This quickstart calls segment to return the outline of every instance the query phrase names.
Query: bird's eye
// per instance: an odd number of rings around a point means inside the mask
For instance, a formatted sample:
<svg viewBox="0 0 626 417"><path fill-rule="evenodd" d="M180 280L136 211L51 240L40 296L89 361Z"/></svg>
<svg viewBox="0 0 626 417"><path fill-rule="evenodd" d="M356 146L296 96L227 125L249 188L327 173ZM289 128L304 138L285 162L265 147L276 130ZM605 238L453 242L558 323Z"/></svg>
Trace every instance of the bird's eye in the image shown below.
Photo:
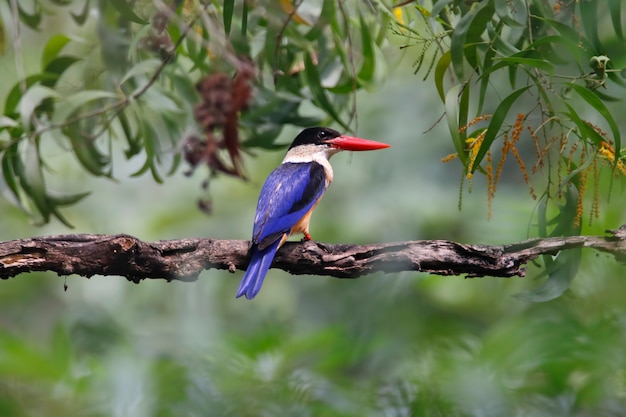
<svg viewBox="0 0 626 417"><path fill-rule="evenodd" d="M319 131L317 135L319 140L324 140L328 138L328 136L327 132L323 131Z"/></svg>

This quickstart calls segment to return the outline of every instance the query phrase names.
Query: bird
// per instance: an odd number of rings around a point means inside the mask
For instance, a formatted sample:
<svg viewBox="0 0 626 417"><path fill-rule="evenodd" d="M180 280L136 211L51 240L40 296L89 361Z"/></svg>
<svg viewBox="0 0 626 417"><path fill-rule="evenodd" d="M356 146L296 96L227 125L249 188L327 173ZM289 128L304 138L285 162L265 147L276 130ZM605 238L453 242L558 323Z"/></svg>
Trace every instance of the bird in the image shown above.
<svg viewBox="0 0 626 417"><path fill-rule="evenodd" d="M309 223L312 212L333 180L333 170L328 158L341 151L364 151L388 148L389 144L343 135L335 130L324 127L310 127L299 133L290 146L281 164L269 174L261 190L257 205L252 238L248 254L250 260L235 297L245 296L248 300L254 298L259 292L277 251L291 235L302 233L305 240L310 240Z"/></svg>

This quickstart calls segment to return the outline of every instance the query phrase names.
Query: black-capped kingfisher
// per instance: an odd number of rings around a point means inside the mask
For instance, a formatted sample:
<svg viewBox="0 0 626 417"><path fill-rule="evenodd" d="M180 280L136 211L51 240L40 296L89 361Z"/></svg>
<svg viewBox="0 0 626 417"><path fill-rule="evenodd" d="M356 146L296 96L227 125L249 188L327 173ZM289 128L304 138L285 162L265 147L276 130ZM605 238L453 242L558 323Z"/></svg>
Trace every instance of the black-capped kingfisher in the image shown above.
<svg viewBox="0 0 626 417"><path fill-rule="evenodd" d="M333 170L329 162L331 156L341 151L362 151L382 149L391 146L387 144L344 135L332 129L321 127L314 127L303 130L295 139L289 148L280 166L270 173L261 190L257 206L250 252L250 261L235 297L245 296L248 300L254 298L260 290L264 279L277 251L291 234L304 233L304 240L310 240L309 223L312 212L333 180Z"/></svg>

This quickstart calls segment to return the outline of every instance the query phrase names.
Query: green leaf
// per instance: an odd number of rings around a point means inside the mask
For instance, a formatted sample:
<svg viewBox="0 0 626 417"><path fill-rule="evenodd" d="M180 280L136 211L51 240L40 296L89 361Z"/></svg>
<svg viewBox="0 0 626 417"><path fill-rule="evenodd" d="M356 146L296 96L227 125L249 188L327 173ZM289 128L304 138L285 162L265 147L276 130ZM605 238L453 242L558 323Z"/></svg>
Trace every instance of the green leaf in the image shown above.
<svg viewBox="0 0 626 417"><path fill-rule="evenodd" d="M439 16L440 12L444 12L444 8L450 4L455 0L437 0L436 3L435 1L431 10L431 16Z"/></svg>
<svg viewBox="0 0 626 417"><path fill-rule="evenodd" d="M363 63L358 73L357 78L360 83L366 84L372 81L375 72L376 56L370 31L361 13L359 17L361 37L362 47L362 54Z"/></svg>
<svg viewBox="0 0 626 417"><path fill-rule="evenodd" d="M28 14L21 6L19 2L16 2L18 9L21 24L23 23L29 27L34 30L39 30L39 25L41 21L43 13L41 5L39 2L33 2L34 6L34 10L33 10L32 14Z"/></svg>
<svg viewBox="0 0 626 417"><path fill-rule="evenodd" d="M338 14L336 1L322 1L322 9L319 17L311 29L307 32L305 36L307 40L311 41L315 41L324 37L324 33L329 24L336 27L336 17Z"/></svg>
<svg viewBox="0 0 626 417"><path fill-rule="evenodd" d="M248 20L248 3L244 1L243 4L242 9L241 30L241 36L245 38L247 34Z"/></svg>
<svg viewBox="0 0 626 417"><path fill-rule="evenodd" d="M126 19L139 24L147 24L148 22L140 17L135 13L134 8L130 5L136 2L130 2L126 0L109 0L111 4L118 12L122 16Z"/></svg>
<svg viewBox="0 0 626 417"><path fill-rule="evenodd" d="M553 300L563 295L569 288L579 269L582 249L578 248L560 252L553 263L550 267L548 279L540 286L532 290L524 291L512 296L518 299L527 302L545 302Z"/></svg>
<svg viewBox="0 0 626 417"><path fill-rule="evenodd" d="M10 115L16 114L17 108L19 104L22 97L22 82L16 82L7 95L5 102L5 114ZM26 77L23 83L27 90L37 83L41 81L46 81L57 78L52 74L36 74Z"/></svg>
<svg viewBox="0 0 626 417"><path fill-rule="evenodd" d="M547 72L552 76L554 72L554 67L550 62L543 59L535 58L536 52L532 50L523 50L510 56L497 58L493 58L496 62L492 65L484 69L480 77L481 81L485 77L489 76L490 74L503 68L507 68L516 72L519 64L532 68L537 68ZM522 68L524 69L528 72L526 68Z"/></svg>
<svg viewBox="0 0 626 417"><path fill-rule="evenodd" d="M550 62L540 59L528 58L520 56L511 56L507 57L495 58L495 60L504 65L497 64L492 67L494 70L499 69L501 66L514 67L518 64L526 66L532 68L536 68L546 72L551 76L554 74L554 66ZM521 51L520 54L522 54L526 51ZM514 65L506 65L508 64L516 64Z"/></svg>
<svg viewBox="0 0 626 417"><path fill-rule="evenodd" d="M42 85L49 87L54 87L60 76L72 65L80 60L79 58L70 56L59 56L59 57L52 59L48 64L44 70L45 74L51 74L52 76L42 80Z"/></svg>
<svg viewBox="0 0 626 417"><path fill-rule="evenodd" d="M511 0L494 0L495 11L499 18L511 28L521 28L526 27L527 15L527 9L526 5L519 1L515 2ZM511 16L511 11L515 12L513 16Z"/></svg>
<svg viewBox="0 0 626 417"><path fill-rule="evenodd" d="M484 56L483 66L482 70L483 72L479 78L480 82L479 95L478 106L476 114L482 114L482 110L484 103L486 95L487 90L489 86L489 79L490 69L493 65L494 62L493 59L496 53L495 49L489 48L486 52Z"/></svg>
<svg viewBox="0 0 626 417"><path fill-rule="evenodd" d="M455 73L460 81L464 81L464 57L472 68L477 68L478 64L476 54L476 44L482 42L481 38L481 34L485 31L487 24L494 12L494 8L492 0L483 0L479 3L473 3L471 8L461 19L456 26L452 35L450 48L451 56L451 60Z"/></svg>
<svg viewBox="0 0 626 417"><path fill-rule="evenodd" d="M13 118L2 115L0 115L0 130L1 130L8 127L15 127L19 126L19 123L15 120Z"/></svg>
<svg viewBox="0 0 626 417"><path fill-rule="evenodd" d="M48 197L49 199L55 207L60 207L73 205L84 199L92 193L89 191L86 192L78 193L74 194L56 195L49 194Z"/></svg>
<svg viewBox="0 0 626 417"><path fill-rule="evenodd" d="M578 271L581 257L581 248L573 248L559 253L555 258L551 255L544 255L544 270L540 275L548 275L548 279L538 288L516 294L514 297L524 301L533 302L543 302L552 300L559 297L569 288ZM538 216L539 233L541 237L551 237L580 235L581 226L574 226L578 196L577 189L569 183L563 193L566 198L564 204L558 206L559 212L552 220L547 220L547 212L548 194L544 195L539 205ZM548 224L557 224L549 234L547 228Z"/></svg>
<svg viewBox="0 0 626 417"><path fill-rule="evenodd" d="M234 10L234 0L224 0L223 7L223 21L226 35L228 36L230 33L232 21L232 18Z"/></svg>
<svg viewBox="0 0 626 417"><path fill-rule="evenodd" d="M624 37L622 29L621 18L622 14L621 13L621 8L622 0L608 0L608 4L611 17L612 24L618 39L624 42Z"/></svg>
<svg viewBox="0 0 626 417"><path fill-rule="evenodd" d="M19 112L22 124L27 131L30 127L30 121L37 107L41 105L43 101L49 98L56 98L60 96L56 91L51 88L46 87L42 85L34 85L25 92L19 103Z"/></svg>
<svg viewBox="0 0 626 417"><path fill-rule="evenodd" d="M82 10L77 14L73 13L75 12L70 12L71 15L74 21L80 26L82 26L86 21L90 11L90 0L85 0L84 3Z"/></svg>
<svg viewBox="0 0 626 417"><path fill-rule="evenodd" d="M84 136L79 123L72 123L63 128L63 132L69 140L75 155L78 160L83 167L94 176L105 176L110 177L110 158L99 150L94 141Z"/></svg>
<svg viewBox="0 0 626 417"><path fill-rule="evenodd" d="M82 90L84 91L79 91L63 99L58 101L53 118L57 123L65 122L71 116L73 117L90 108L89 103L93 101L107 99L118 99L117 95L111 92L103 90Z"/></svg>
<svg viewBox="0 0 626 417"><path fill-rule="evenodd" d="M118 114L117 120L121 128L126 140L128 144L128 148L124 152L127 159L140 153L142 149L140 134L134 134L127 115L125 111Z"/></svg>
<svg viewBox="0 0 626 417"><path fill-rule="evenodd" d="M570 112L565 114L574 122L578 128L580 135L581 139L585 139L587 138L591 139L596 146L599 146L605 139L594 129L590 126L581 118L573 107L566 101L562 103L567 107Z"/></svg>
<svg viewBox="0 0 626 417"><path fill-rule="evenodd" d="M287 145L279 144L275 144L276 139L282 130L282 125L271 125L262 125L252 133L242 145L242 146L248 149L257 147L270 150L279 149L283 149Z"/></svg>
<svg viewBox="0 0 626 417"><path fill-rule="evenodd" d="M584 87L574 83L566 83L566 85L579 95L584 100L596 110L608 123L612 133L615 147L616 150L621 149L621 141L620 132L618 126L609 110L599 98L591 91ZM616 157L615 164L618 160Z"/></svg>
<svg viewBox="0 0 626 417"><path fill-rule="evenodd" d="M148 74L152 75L162 64L162 60L156 58L143 60L132 66L121 79L120 85L122 85L129 80L140 74Z"/></svg>
<svg viewBox="0 0 626 417"><path fill-rule="evenodd" d="M505 27L504 23L500 21L495 28L490 24L487 25L487 32L492 45L487 51L493 54L497 51L500 56L507 56L515 54L520 52L519 48L518 48L510 43L502 37L502 31Z"/></svg>
<svg viewBox="0 0 626 417"><path fill-rule="evenodd" d="M588 41L586 37L581 37L579 31L573 28L569 25L562 23L562 22L538 16L535 16L536 19L545 23L551 26L555 29L565 37L574 42L578 45L578 50L582 52L583 51L594 51L595 49L593 45Z"/></svg>
<svg viewBox="0 0 626 417"><path fill-rule="evenodd" d="M157 115L147 108L146 107L143 113L148 117L141 118L141 124L143 143L146 156L146 160L143 166L130 176L136 177L141 176L149 170L151 173L154 180L159 184L163 183L163 179L159 173L156 164L159 157L159 143L158 141L159 133L164 133L166 129L163 122Z"/></svg>
<svg viewBox="0 0 626 417"><path fill-rule="evenodd" d="M580 8L580 16L582 21L582 25L587 36L595 48L594 51L588 51L591 52L596 52L606 50L602 47L598 33L598 24L599 20L597 10L599 1L592 1L584 0L577 2Z"/></svg>
<svg viewBox="0 0 626 417"><path fill-rule="evenodd" d="M503 100L499 104L491 119L484 138L476 157L475 162L472 168L472 173L479 166L487 151L490 149L491 145L499 133L501 127L508 113L510 108L513 104L522 94L528 90L531 86L526 86L512 93Z"/></svg>
<svg viewBox="0 0 626 417"><path fill-rule="evenodd" d="M345 124L328 98L322 86L319 73L317 69L317 65L312 61L310 54L306 53L304 57L305 68L304 72L304 76L306 80L306 83L313 96L315 102L320 107L330 116L345 129L349 131L349 127Z"/></svg>
<svg viewBox="0 0 626 417"><path fill-rule="evenodd" d="M5 182L15 197L19 205L21 205L21 196L19 188L19 176L24 174L21 172L16 172L15 169L14 159L19 157L17 150L19 144L15 143L8 147L3 154L2 159L2 171Z"/></svg>
<svg viewBox="0 0 626 417"><path fill-rule="evenodd" d="M451 62L451 55L450 51L446 51L439 59L435 68L435 72L434 79L436 87L442 102L446 103L446 99L444 91L444 78L448 68Z"/></svg>
<svg viewBox="0 0 626 417"><path fill-rule="evenodd" d="M33 201L37 209L43 218L43 223L48 223L51 212L51 208L46 195L46 188L45 181L42 170L42 163L39 154L39 147L36 140L28 140L25 154L23 175L21 178L22 187L27 194Z"/></svg>
<svg viewBox="0 0 626 417"><path fill-rule="evenodd" d="M465 147L465 137L461 134L459 122L460 116L460 96L463 90L468 88L465 84L459 84L452 87L447 93L445 99L445 110L446 118L451 136L452 136L453 143L461 161L465 164L467 159L467 153Z"/></svg>
<svg viewBox="0 0 626 417"><path fill-rule="evenodd" d="M48 66L58 55L61 51L69 42L70 38L64 35L60 34L55 34L50 37L44 48L42 52L41 61L41 67L44 72Z"/></svg>

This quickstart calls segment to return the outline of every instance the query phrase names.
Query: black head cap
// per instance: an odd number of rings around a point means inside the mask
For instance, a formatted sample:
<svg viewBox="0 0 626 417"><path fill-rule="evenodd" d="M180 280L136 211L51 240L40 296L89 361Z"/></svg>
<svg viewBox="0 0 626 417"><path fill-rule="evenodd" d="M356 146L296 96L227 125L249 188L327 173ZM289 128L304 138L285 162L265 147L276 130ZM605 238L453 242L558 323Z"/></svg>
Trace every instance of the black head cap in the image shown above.
<svg viewBox="0 0 626 417"><path fill-rule="evenodd" d="M315 144L321 144L325 141L341 136L341 134L333 129L322 127L311 127L303 130L295 139L289 148L290 149L302 145Z"/></svg>

